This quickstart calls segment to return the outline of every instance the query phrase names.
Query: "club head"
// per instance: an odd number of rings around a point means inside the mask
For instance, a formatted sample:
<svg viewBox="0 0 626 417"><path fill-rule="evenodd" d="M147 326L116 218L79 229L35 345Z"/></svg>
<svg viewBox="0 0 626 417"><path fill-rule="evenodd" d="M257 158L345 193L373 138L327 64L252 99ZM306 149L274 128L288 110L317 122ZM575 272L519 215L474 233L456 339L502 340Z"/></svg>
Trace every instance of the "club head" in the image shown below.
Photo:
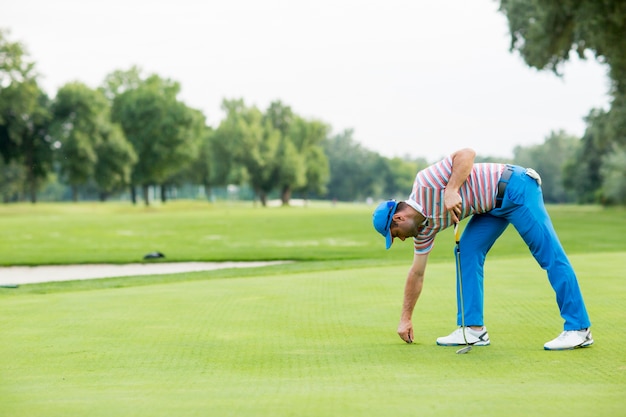
<svg viewBox="0 0 626 417"><path fill-rule="evenodd" d="M470 352L472 348L471 344L466 346L456 351L456 354L465 354Z"/></svg>

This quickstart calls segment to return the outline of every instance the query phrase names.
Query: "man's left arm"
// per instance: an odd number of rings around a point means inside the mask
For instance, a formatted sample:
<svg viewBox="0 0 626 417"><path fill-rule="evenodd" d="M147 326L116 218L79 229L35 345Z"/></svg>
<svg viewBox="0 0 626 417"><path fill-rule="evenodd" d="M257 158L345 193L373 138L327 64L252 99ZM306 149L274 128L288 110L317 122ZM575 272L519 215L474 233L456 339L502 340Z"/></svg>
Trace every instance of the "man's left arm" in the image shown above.
<svg viewBox="0 0 626 417"><path fill-rule="evenodd" d="M470 175L474 163L476 152L472 149L466 148L455 152L451 155L452 161L452 172L444 193L444 203L445 209L451 213L452 219L456 224L460 221L459 217L462 211L462 200L459 191L460 188Z"/></svg>

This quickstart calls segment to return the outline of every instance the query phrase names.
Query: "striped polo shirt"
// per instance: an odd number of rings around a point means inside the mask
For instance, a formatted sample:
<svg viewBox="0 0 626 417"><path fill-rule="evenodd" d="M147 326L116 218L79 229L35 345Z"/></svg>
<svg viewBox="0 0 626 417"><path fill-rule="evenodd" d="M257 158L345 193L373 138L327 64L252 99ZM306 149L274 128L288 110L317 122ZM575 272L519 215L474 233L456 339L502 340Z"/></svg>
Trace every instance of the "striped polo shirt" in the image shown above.
<svg viewBox="0 0 626 417"><path fill-rule="evenodd" d="M414 249L416 254L426 254L432 250L435 237L437 233L453 224L450 213L445 211L444 204L444 191L452 172L452 158L451 156L417 173L410 198L422 206L426 220L417 237L414 238ZM502 173L505 168L505 164L487 163L475 163L466 182L458 189L462 200L462 208L461 219L476 214L484 213L494 208L498 182Z"/></svg>

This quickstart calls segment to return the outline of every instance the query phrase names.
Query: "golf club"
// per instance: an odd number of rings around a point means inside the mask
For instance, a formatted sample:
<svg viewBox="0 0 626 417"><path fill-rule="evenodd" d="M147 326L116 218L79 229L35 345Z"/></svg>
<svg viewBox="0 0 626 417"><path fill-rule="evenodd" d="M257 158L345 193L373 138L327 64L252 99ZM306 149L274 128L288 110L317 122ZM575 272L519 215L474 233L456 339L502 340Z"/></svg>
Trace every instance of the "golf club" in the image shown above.
<svg viewBox="0 0 626 417"><path fill-rule="evenodd" d="M461 321L463 336L466 346L456 351L457 354L463 354L467 353L471 351L472 347L467 341L466 336L466 332L464 314L463 288L462 285L462 276L460 254L460 232L458 228L458 223L455 223L454 227L455 243L455 249L456 271L457 278L459 286L459 293L461 316Z"/></svg>

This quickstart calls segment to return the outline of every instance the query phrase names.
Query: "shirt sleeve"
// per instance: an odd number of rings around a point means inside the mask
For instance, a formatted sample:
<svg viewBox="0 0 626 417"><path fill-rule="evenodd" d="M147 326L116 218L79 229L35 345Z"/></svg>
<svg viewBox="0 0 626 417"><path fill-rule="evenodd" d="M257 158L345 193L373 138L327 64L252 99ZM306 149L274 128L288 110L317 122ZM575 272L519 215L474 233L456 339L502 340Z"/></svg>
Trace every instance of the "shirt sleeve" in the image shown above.
<svg viewBox="0 0 626 417"><path fill-rule="evenodd" d="M413 238L414 242L414 253L420 255L427 254L433 249L434 245L434 236L427 236L429 237L421 238L417 237Z"/></svg>

